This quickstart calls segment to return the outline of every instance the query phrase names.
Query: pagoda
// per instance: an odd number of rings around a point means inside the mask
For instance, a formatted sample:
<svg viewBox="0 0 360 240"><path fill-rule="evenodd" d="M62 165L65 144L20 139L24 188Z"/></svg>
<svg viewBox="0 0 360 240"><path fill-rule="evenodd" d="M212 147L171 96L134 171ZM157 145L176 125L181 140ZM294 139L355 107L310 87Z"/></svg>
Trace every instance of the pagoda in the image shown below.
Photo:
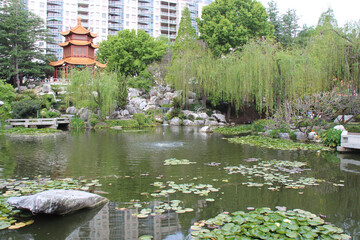
<svg viewBox="0 0 360 240"><path fill-rule="evenodd" d="M81 18L78 18L78 25L65 32L60 31L61 35L65 37L65 43L59 43L60 46L63 47L63 59L53 62L48 63L55 68L54 74L54 78L57 79L59 71L64 70L66 76L70 69L77 67L88 67L86 66L94 67L96 66L101 68L105 68L107 64L102 64L95 60L95 50L99 46L93 43L93 39L97 37L97 34L91 33L90 30L84 28L81 24Z"/></svg>

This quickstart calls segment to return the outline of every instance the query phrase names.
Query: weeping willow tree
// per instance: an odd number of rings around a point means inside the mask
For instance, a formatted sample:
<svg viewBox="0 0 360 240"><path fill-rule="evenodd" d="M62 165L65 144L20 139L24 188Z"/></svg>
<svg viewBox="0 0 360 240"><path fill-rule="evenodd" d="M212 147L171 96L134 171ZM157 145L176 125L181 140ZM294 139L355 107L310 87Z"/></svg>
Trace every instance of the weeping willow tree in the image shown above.
<svg viewBox="0 0 360 240"><path fill-rule="evenodd" d="M110 115L110 114L114 109L119 91L119 87L120 85L117 79L119 76L116 74L109 72L92 71L91 69L84 69L82 70L76 69L72 71L71 80L71 85L69 86L69 90L70 100L75 107L79 108L83 107L87 107L93 111L97 112L99 119L102 119L106 114Z"/></svg>

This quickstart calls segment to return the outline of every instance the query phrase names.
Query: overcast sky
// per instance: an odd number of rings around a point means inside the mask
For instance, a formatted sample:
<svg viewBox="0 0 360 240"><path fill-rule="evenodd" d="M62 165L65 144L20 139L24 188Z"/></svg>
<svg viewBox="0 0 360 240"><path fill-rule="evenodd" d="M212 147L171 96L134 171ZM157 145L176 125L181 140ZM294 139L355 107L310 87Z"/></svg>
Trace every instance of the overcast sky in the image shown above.
<svg viewBox="0 0 360 240"><path fill-rule="evenodd" d="M280 15L286 12L287 9L295 9L298 16L300 17L299 24L302 28L303 24L310 26L316 26L321 13L325 12L329 7L333 9L336 18L339 26L343 26L347 21L360 21L360 0L275 0L275 1L280 12ZM271 0L259 0L266 8L269 7L267 3Z"/></svg>

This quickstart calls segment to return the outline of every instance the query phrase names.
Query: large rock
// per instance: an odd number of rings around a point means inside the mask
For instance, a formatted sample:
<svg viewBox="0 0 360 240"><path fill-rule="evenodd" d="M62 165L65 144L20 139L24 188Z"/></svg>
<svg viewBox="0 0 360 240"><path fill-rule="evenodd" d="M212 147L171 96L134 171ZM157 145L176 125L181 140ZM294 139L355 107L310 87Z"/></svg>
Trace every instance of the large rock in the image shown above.
<svg viewBox="0 0 360 240"><path fill-rule="evenodd" d="M42 91L45 93L49 93L51 90L51 86L48 84L44 84L43 87Z"/></svg>
<svg viewBox="0 0 360 240"><path fill-rule="evenodd" d="M158 93L157 89L153 87L153 88L150 89L149 93L150 97L157 96L158 94Z"/></svg>
<svg viewBox="0 0 360 240"><path fill-rule="evenodd" d="M91 111L89 109L85 108L81 108L78 112L79 117L85 121L88 121L91 117Z"/></svg>
<svg viewBox="0 0 360 240"><path fill-rule="evenodd" d="M225 115L221 114L212 114L213 119L214 118L219 122L227 123L226 122L226 120Z"/></svg>
<svg viewBox="0 0 360 240"><path fill-rule="evenodd" d="M72 190L48 190L34 195L18 197L10 197L7 201L10 205L16 208L21 209L25 209L30 211L34 214L44 213L47 214L53 214L64 215L85 208L91 208L107 202L107 199L99 195L86 192L82 191Z"/></svg>
<svg viewBox="0 0 360 240"><path fill-rule="evenodd" d="M212 133L213 131L213 129L209 126L205 126L201 128L200 131L200 132L207 133Z"/></svg>
<svg viewBox="0 0 360 240"><path fill-rule="evenodd" d="M219 123L216 121L209 120L205 120L205 125L208 126L218 126Z"/></svg>
<svg viewBox="0 0 360 240"><path fill-rule="evenodd" d="M203 126L205 123L205 121L203 120L195 120L194 123L195 126Z"/></svg>
<svg viewBox="0 0 360 240"><path fill-rule="evenodd" d="M0 101L0 106L4 105L4 102L2 101Z"/></svg>
<svg viewBox="0 0 360 240"><path fill-rule="evenodd" d="M129 88L128 91L128 98L138 97L141 96L142 92L140 90L132 88Z"/></svg>
<svg viewBox="0 0 360 240"><path fill-rule="evenodd" d="M354 116L352 115L340 115L333 121L336 123L340 123L340 120L341 122L344 118L344 122L348 122L349 120L351 121L355 121L352 119L350 119Z"/></svg>
<svg viewBox="0 0 360 240"><path fill-rule="evenodd" d="M121 111L113 111L110 116L111 119L119 119L121 117L120 112Z"/></svg>
<svg viewBox="0 0 360 240"><path fill-rule="evenodd" d="M130 115L129 111L125 109L126 110L120 110L120 113L121 117L128 117Z"/></svg>
<svg viewBox="0 0 360 240"><path fill-rule="evenodd" d="M76 109L73 105L72 107L68 107L66 110L66 113L69 114L76 114Z"/></svg>
<svg viewBox="0 0 360 240"><path fill-rule="evenodd" d="M204 120L208 119L210 117L204 112L200 112L202 113L198 113L198 116Z"/></svg>
<svg viewBox="0 0 360 240"><path fill-rule="evenodd" d="M134 106L138 108L140 108L141 104L144 108L144 103L146 106L147 102L146 104L146 99L139 97L135 97L137 98L130 99L129 104Z"/></svg>
<svg viewBox="0 0 360 240"><path fill-rule="evenodd" d="M182 125L187 126L194 126L194 122L190 120L187 119L183 121Z"/></svg>
<svg viewBox="0 0 360 240"><path fill-rule="evenodd" d="M170 126L171 125L177 126L181 125L181 119L177 117L175 117L173 118L169 121Z"/></svg>
<svg viewBox="0 0 360 240"><path fill-rule="evenodd" d="M305 133L301 132L294 132L295 136L296 136L296 140L303 141L309 140L307 138L307 135Z"/></svg>
<svg viewBox="0 0 360 240"><path fill-rule="evenodd" d="M160 98L159 98L156 96L151 96L150 101L147 103L150 105L160 105Z"/></svg>
<svg viewBox="0 0 360 240"><path fill-rule="evenodd" d="M333 127L335 128L333 129L337 130L341 130L342 132L347 130L345 128L343 125L338 125Z"/></svg>
<svg viewBox="0 0 360 240"><path fill-rule="evenodd" d="M125 107L126 109L129 113L129 114L133 115L134 114L142 112L141 111L137 109L137 108L132 105L128 105Z"/></svg>
<svg viewBox="0 0 360 240"><path fill-rule="evenodd" d="M290 139L290 137L289 133L279 133L278 136L280 139Z"/></svg>

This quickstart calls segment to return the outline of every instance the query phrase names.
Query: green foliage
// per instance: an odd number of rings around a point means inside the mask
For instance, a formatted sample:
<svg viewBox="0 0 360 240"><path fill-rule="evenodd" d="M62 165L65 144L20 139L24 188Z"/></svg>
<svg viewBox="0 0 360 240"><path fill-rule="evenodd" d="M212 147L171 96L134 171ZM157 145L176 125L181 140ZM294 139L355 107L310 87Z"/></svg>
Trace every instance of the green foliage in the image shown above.
<svg viewBox="0 0 360 240"><path fill-rule="evenodd" d="M181 98L177 97L175 98L174 98L172 103L171 106L176 109L181 109L182 107L182 103Z"/></svg>
<svg viewBox="0 0 360 240"><path fill-rule="evenodd" d="M315 144L309 144L294 142L288 140L276 138L271 138L263 136L259 136L249 135L249 136L233 138L228 139L229 142L241 144L246 144L248 145L261 147L273 149L284 150L310 150L315 151L319 150L330 151L331 149L327 147L321 145Z"/></svg>
<svg viewBox="0 0 360 240"><path fill-rule="evenodd" d="M261 119L256 121L252 124L252 131L256 133L259 132L264 132L265 130L266 125L269 123L269 120L265 119Z"/></svg>
<svg viewBox="0 0 360 240"><path fill-rule="evenodd" d="M290 131L289 134L290 139L294 141L296 140L296 138L295 131Z"/></svg>
<svg viewBox="0 0 360 240"><path fill-rule="evenodd" d="M100 122L97 116L96 115L92 115L90 119L90 124L93 128L94 127Z"/></svg>
<svg viewBox="0 0 360 240"><path fill-rule="evenodd" d="M239 126L229 127L223 127L214 129L214 132L220 133L228 135L234 135L250 133L252 130L252 125L237 125Z"/></svg>
<svg viewBox="0 0 360 240"><path fill-rule="evenodd" d="M327 146L335 148L335 147L340 146L341 142L341 136L342 130L330 129L322 133L321 134L322 143Z"/></svg>
<svg viewBox="0 0 360 240"><path fill-rule="evenodd" d="M104 125L98 125L94 128L97 129L108 128L117 126L121 126L123 128L139 128L139 122L134 119L129 119L131 120L106 120Z"/></svg>
<svg viewBox="0 0 360 240"><path fill-rule="evenodd" d="M14 127L6 130L0 130L0 133L3 134L22 135L43 135L57 133L61 132L61 130L54 129L48 128L39 128L41 129L35 128L30 128L18 127Z"/></svg>
<svg viewBox="0 0 360 240"><path fill-rule="evenodd" d="M30 99L24 99L24 100L13 102L11 106L13 113L12 113L14 118L20 119L24 119L32 117L37 117L37 113L40 109L40 106L39 101Z"/></svg>
<svg viewBox="0 0 360 240"><path fill-rule="evenodd" d="M72 117L70 123L70 129L78 130L83 129L85 129L85 123L84 119L76 117Z"/></svg>
<svg viewBox="0 0 360 240"><path fill-rule="evenodd" d="M147 71L144 71L140 73L140 76L134 77L130 77L128 81L128 87L140 89L144 89L147 93L149 91L151 87L153 82L151 74Z"/></svg>
<svg viewBox="0 0 360 240"><path fill-rule="evenodd" d="M180 117L181 111L181 109L179 108L174 108L174 109L170 111L166 114L166 118L169 120L175 117Z"/></svg>
<svg viewBox="0 0 360 240"><path fill-rule="evenodd" d="M192 231L191 234L193 240L204 239L277 239L335 239L348 240L352 238L344 233L344 230L327 223L321 218L309 212L300 209L280 211L273 211L269 208L258 208L253 211L246 213L242 211L238 211L231 214L222 213L213 218L209 219L205 221L205 227L193 226L191 227ZM219 226L215 228L214 226Z"/></svg>
<svg viewBox="0 0 360 240"><path fill-rule="evenodd" d="M40 96L40 101L41 107L46 107L44 108L50 109L52 105L54 105L56 102L54 96L51 94L47 94Z"/></svg>
<svg viewBox="0 0 360 240"><path fill-rule="evenodd" d="M28 11L21 0L15 0L11 1L5 1L0 10L0 55L2 56L0 59L0 78L5 79L9 81L13 81L15 85L19 86L24 76L29 77L27 78L38 77L43 78L47 74L54 69L48 65L49 56L44 54L43 50L38 47L36 43L38 41L47 41L47 33L42 21L38 16Z"/></svg>
<svg viewBox="0 0 360 240"><path fill-rule="evenodd" d="M353 124L349 124L345 126L345 127L348 132L351 132L360 133L360 126L358 123L357 125Z"/></svg>
<svg viewBox="0 0 360 240"><path fill-rule="evenodd" d="M209 47L214 51L215 55L228 54L231 48L235 49L244 45L252 38L261 37L271 38L273 34L273 27L267 20L268 16L264 7L260 2L251 0L219 0L211 3L203 8L201 19L197 19L198 27L201 34L201 39L208 43Z"/></svg>
<svg viewBox="0 0 360 240"><path fill-rule="evenodd" d="M150 120L154 122L155 121L157 120L154 118L159 117L162 119L163 115L163 113L161 109L149 109L146 111L146 115L150 117Z"/></svg>
<svg viewBox="0 0 360 240"><path fill-rule="evenodd" d="M161 59L161 58L167 51L168 47L164 41L155 39L143 30L123 30L118 32L116 36L108 36L107 40L101 42L99 49L97 52L97 56L100 61L107 62L107 69L111 71L118 70L127 77L130 76L135 77L140 76L142 72L146 70L147 66L153 62Z"/></svg>
<svg viewBox="0 0 360 240"><path fill-rule="evenodd" d="M138 122L140 127L146 126L147 122L147 118L146 118L145 114L141 113L137 113L133 115L133 119L134 119Z"/></svg>
<svg viewBox="0 0 360 240"><path fill-rule="evenodd" d="M120 101L123 105L127 95L123 92L125 88L124 80L121 74L108 72L92 71L89 69L79 70L75 69L72 73L71 80L71 84L68 88L68 90L72 104L77 108L86 107L94 111L98 111L99 119L103 118L106 114L110 115L113 110L115 106L115 102ZM119 89L120 86L123 89Z"/></svg>
<svg viewBox="0 0 360 240"><path fill-rule="evenodd" d="M60 113L58 112L53 111L49 111L46 109L42 109L40 112L40 116L43 118L56 118L60 116Z"/></svg>
<svg viewBox="0 0 360 240"><path fill-rule="evenodd" d="M191 20L190 12L188 7L185 7L182 13L181 22L180 20L179 28L176 39L175 40L174 47L173 45L174 53L173 58L175 58L180 54L189 49L194 47L194 43L196 44L197 37L196 32L192 25Z"/></svg>
<svg viewBox="0 0 360 240"><path fill-rule="evenodd" d="M0 106L0 121L5 120L9 118L11 118L11 104L15 99L16 96L14 92L12 85L5 83L5 81L4 80L0 80L0 101L1 101L5 104L2 106Z"/></svg>
<svg viewBox="0 0 360 240"><path fill-rule="evenodd" d="M279 136L280 130L276 129L273 129L272 131L271 129L269 133L270 137L274 138L278 138Z"/></svg>

